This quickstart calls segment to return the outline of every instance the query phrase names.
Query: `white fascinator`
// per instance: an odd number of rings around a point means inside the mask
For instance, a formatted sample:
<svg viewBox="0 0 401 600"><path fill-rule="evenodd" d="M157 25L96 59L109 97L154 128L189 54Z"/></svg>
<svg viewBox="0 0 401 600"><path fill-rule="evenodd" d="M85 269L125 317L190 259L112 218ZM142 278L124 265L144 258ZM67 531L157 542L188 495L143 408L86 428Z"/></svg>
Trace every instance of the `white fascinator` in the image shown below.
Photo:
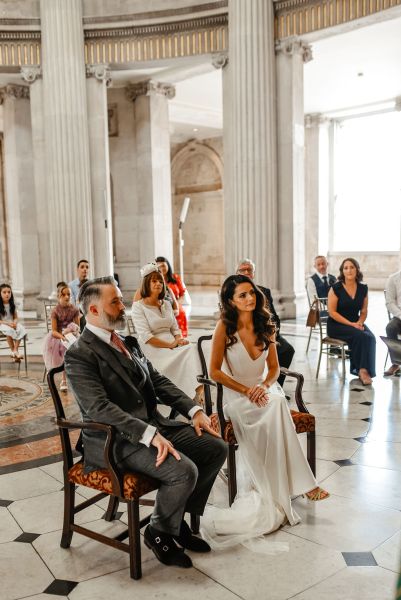
<svg viewBox="0 0 401 600"><path fill-rule="evenodd" d="M158 272L159 270L157 265L155 262L151 262L146 264L140 269L140 274L142 278L143 278L153 272Z"/></svg>

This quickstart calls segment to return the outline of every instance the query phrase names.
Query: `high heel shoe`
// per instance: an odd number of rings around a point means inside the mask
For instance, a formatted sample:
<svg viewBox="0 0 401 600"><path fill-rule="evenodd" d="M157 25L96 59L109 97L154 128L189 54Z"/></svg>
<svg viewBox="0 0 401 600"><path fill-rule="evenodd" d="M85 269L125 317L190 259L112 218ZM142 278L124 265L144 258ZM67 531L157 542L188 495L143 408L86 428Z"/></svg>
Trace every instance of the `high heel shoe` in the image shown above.
<svg viewBox="0 0 401 600"><path fill-rule="evenodd" d="M329 492L319 487L316 487L316 488L304 494L303 493L303 497L311 501L320 501L326 499L330 496Z"/></svg>

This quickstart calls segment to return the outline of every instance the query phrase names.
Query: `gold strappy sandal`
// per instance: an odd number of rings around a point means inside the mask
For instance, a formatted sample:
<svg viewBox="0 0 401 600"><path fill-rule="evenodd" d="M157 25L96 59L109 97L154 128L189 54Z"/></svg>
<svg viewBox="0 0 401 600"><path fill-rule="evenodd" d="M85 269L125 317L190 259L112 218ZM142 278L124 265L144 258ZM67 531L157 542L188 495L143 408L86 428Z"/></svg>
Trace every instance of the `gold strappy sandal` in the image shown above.
<svg viewBox="0 0 401 600"><path fill-rule="evenodd" d="M326 499L330 496L329 492L319 487L318 487L313 490L302 495L305 499L306 498L311 501L320 501Z"/></svg>

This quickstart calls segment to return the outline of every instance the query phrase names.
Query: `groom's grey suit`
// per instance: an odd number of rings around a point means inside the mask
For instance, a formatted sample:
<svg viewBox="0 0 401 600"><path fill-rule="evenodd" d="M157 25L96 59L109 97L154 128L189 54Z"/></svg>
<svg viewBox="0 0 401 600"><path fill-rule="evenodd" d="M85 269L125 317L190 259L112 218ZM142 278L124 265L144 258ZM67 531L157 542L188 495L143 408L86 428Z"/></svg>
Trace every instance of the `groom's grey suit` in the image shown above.
<svg viewBox="0 0 401 600"><path fill-rule="evenodd" d="M199 437L189 424L165 418L156 410L158 401L175 409L185 417L196 404L169 380L155 370L142 353L135 338L128 336L123 340L131 355L129 358L103 341L86 328L80 337L65 354L65 367L68 381L79 405L83 421L96 421L112 425L117 429L117 436L114 450L117 463L121 470L141 472L161 481L151 522L154 528L169 534L178 535L184 510L196 514L202 514L213 483L226 457L226 443L206 433ZM105 435L101 432L86 430L83 435L84 459L86 472L104 466L103 458ZM157 451L155 447L145 445L140 441L148 426L153 424L163 436L171 441L180 454L182 461L177 461L170 453L160 467L155 466Z"/></svg>

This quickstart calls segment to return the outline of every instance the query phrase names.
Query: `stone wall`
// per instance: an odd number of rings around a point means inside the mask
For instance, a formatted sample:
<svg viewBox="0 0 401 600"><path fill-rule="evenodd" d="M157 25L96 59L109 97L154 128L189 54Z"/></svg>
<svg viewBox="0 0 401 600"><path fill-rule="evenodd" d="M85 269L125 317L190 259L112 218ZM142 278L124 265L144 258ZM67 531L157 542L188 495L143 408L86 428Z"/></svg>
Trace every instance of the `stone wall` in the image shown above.
<svg viewBox="0 0 401 600"><path fill-rule="evenodd" d="M354 257L359 263L364 276L363 281L369 285L370 289L375 290L384 290L388 276L401 268L399 252L353 252L347 253L341 252L333 252L328 255L330 266L329 271L335 275L338 275L340 263L347 257Z"/></svg>
<svg viewBox="0 0 401 600"><path fill-rule="evenodd" d="M193 140L185 144L176 145L172 147L172 172L174 259L174 269L179 272L179 236L178 229L179 219L184 197L189 195L191 202L183 231L184 235L184 273L186 285L220 285L226 276L224 253L224 201L222 185L222 138L213 138L200 141Z"/></svg>

